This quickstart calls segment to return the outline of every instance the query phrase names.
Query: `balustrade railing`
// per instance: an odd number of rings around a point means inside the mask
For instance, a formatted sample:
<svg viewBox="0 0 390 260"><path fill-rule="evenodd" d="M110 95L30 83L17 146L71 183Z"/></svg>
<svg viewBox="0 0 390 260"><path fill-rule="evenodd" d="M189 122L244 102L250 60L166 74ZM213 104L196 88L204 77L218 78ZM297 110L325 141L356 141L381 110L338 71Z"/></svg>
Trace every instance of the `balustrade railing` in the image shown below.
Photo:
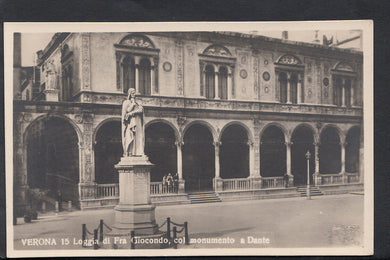
<svg viewBox="0 0 390 260"><path fill-rule="evenodd" d="M343 175L337 174L320 174L321 180L321 184L324 185L341 184L343 183Z"/></svg>
<svg viewBox="0 0 390 260"><path fill-rule="evenodd" d="M169 186L167 185L163 185L162 182L151 182L150 185L150 195L155 195L170 194L174 194L178 193L178 189L176 185Z"/></svg>
<svg viewBox="0 0 390 260"><path fill-rule="evenodd" d="M360 179L359 180L359 175L355 174L348 174L347 177L347 182L350 183L359 183Z"/></svg>
<svg viewBox="0 0 390 260"><path fill-rule="evenodd" d="M285 187L285 182L284 177L263 177L262 180L262 188L266 189L269 188L278 188Z"/></svg>
<svg viewBox="0 0 390 260"><path fill-rule="evenodd" d="M119 184L117 183L113 183L115 184L97 184L96 189L96 197L99 198L106 198L115 197L113 198L119 197Z"/></svg>
<svg viewBox="0 0 390 260"><path fill-rule="evenodd" d="M243 178L236 178L234 179L223 179L222 182L222 189L223 191L236 190L248 190L252 189L252 184L251 179Z"/></svg>
<svg viewBox="0 0 390 260"><path fill-rule="evenodd" d="M286 180L281 176L276 177L263 177L261 179L244 178L222 179L222 191L240 191L260 189L282 188L286 186ZM94 186L83 187L81 192L84 199L91 198L119 198L119 186L118 182L113 184L97 184ZM359 174L347 174L343 175L339 174L320 174L319 177L321 178L320 185L333 185L347 183L359 183ZM177 187L164 185L160 182L150 182L150 195L154 195L177 194Z"/></svg>

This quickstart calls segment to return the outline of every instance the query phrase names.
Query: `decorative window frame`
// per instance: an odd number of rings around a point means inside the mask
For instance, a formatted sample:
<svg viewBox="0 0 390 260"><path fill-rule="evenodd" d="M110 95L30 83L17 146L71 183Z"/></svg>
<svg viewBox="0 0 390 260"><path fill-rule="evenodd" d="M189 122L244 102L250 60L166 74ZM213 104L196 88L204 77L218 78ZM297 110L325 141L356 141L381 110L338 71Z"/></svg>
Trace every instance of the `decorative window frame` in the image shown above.
<svg viewBox="0 0 390 260"><path fill-rule="evenodd" d="M287 92L287 103L291 103L290 86L291 75L294 73L297 74L297 104L304 103L304 74L305 66L299 58L293 55L289 54L285 54L280 56L274 64L275 70L275 87L276 85L275 98L280 101L280 96L279 73L286 73L287 77L287 85L288 83Z"/></svg>
<svg viewBox="0 0 390 260"><path fill-rule="evenodd" d="M64 101L68 101L73 99L73 98L76 93L73 93L74 89L75 91L74 78L73 79L75 68L73 51L71 51L68 45L69 44L65 44L61 46L61 78L60 82L61 86L61 97ZM68 76L69 74L71 75L70 79L72 80L68 83L72 84L67 86L69 88L70 86L70 89L64 89L64 78Z"/></svg>
<svg viewBox="0 0 390 260"><path fill-rule="evenodd" d="M351 107L355 106L355 96L356 90L355 90L357 79L356 67L355 69L353 65L352 65L347 62L343 61L339 61L331 70L331 76L332 80L331 81L333 92L334 93L335 93L336 89L335 90L336 85L335 83L337 77L341 78L342 82L342 102L341 106L344 107L346 106L345 93L345 80L349 79L351 81L350 92L351 90L350 96L351 100L350 101L350 105ZM337 106L334 102L334 96L333 94L333 99L332 103ZM348 69L343 69L346 68Z"/></svg>
<svg viewBox="0 0 390 260"><path fill-rule="evenodd" d="M123 61L126 57L130 57L134 59L135 63L136 73L138 73L139 63L143 58L149 59L151 66L151 95L159 93L158 77L159 57L160 49L155 48L155 46L151 40L146 36L142 34L136 33L132 33L122 38L119 43L114 44L116 61L116 84L117 90L123 92ZM139 95L139 88L136 88L136 91ZM136 82L136 86L138 86L138 82ZM139 39L138 43L136 39Z"/></svg>
<svg viewBox="0 0 390 260"><path fill-rule="evenodd" d="M227 99L235 96L234 81L234 72L237 58L231 56L233 55L231 53L226 47L219 45L214 44L207 47L203 52L198 54L199 61L200 67L200 96L205 98L206 93L205 86L205 69L208 64L214 67L214 72L217 78L219 74L219 68L224 65L228 71L228 88ZM215 81L215 99L219 99L218 87L218 83L219 82Z"/></svg>

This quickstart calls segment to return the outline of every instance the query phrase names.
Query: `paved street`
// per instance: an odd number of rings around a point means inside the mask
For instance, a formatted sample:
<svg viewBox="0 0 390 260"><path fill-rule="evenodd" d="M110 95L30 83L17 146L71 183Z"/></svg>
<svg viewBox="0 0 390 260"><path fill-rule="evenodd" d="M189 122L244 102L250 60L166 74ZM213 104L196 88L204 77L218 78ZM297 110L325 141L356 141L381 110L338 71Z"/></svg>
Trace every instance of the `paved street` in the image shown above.
<svg viewBox="0 0 390 260"><path fill-rule="evenodd" d="M323 247L335 246L357 245L361 243L363 227L363 196L354 194L313 197L312 201L304 198L295 198L260 200L187 205L161 206L156 208L156 220L160 226L169 215L174 222L181 223L188 221L190 238L224 238L235 243L229 244L205 244L198 240L188 246L180 245L179 248L187 247L194 248L217 247ZM81 226L84 222L91 232L98 226L99 220L103 219L109 226L113 225L114 216L112 209L64 212L57 215L50 215L42 216L32 223L25 224L22 219L18 219L18 225L14 226L14 237L15 249L81 249L80 245L73 245L73 239L81 239ZM54 238L57 245L28 246L23 244L22 238ZM61 245L61 239L69 238L70 244L66 246Z"/></svg>

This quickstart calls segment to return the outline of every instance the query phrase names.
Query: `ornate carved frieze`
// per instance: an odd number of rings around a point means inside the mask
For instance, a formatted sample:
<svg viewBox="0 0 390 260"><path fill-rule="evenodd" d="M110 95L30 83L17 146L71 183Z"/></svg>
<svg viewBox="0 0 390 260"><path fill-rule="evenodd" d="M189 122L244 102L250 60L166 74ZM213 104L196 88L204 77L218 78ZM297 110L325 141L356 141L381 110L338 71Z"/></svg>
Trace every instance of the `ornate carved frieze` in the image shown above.
<svg viewBox="0 0 390 260"><path fill-rule="evenodd" d="M283 56L279 59L277 63L282 64L295 65L302 64L302 63L299 59L294 56L290 55L285 55Z"/></svg>
<svg viewBox="0 0 390 260"><path fill-rule="evenodd" d="M253 58L253 68L254 86L254 92L258 98L258 99L260 98L259 83L259 58L255 56Z"/></svg>
<svg viewBox="0 0 390 260"><path fill-rule="evenodd" d="M134 47L149 48L154 48L154 46L150 39L145 36L141 35L133 34L128 36L127 36L120 41L120 44Z"/></svg>
<svg viewBox="0 0 390 260"><path fill-rule="evenodd" d="M176 50L176 76L177 94L180 96L184 95L184 59L184 53L183 42L181 41L177 41L175 42Z"/></svg>
<svg viewBox="0 0 390 260"><path fill-rule="evenodd" d="M81 42L82 40L81 49L81 66L82 74L81 72L82 78L82 88L85 89L91 89L90 82L90 37L89 33L82 33L81 36Z"/></svg>
<svg viewBox="0 0 390 260"><path fill-rule="evenodd" d="M214 45L207 47L203 53L203 54L207 55L218 56L232 56L229 50L225 47L218 45Z"/></svg>

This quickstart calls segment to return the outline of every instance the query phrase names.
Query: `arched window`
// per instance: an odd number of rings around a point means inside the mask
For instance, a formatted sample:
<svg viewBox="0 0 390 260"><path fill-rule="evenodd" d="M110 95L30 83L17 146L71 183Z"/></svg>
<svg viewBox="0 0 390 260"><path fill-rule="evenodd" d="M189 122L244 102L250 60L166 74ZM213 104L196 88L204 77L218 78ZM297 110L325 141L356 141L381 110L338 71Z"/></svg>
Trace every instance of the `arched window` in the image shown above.
<svg viewBox="0 0 390 260"><path fill-rule="evenodd" d="M211 65L207 65L205 69L205 76L206 98L214 98L215 96L215 74L214 67Z"/></svg>
<svg viewBox="0 0 390 260"><path fill-rule="evenodd" d="M296 104L298 99L297 92L298 78L296 74L295 73L291 75L290 82L290 91L291 103Z"/></svg>
<svg viewBox="0 0 390 260"><path fill-rule="evenodd" d="M220 98L226 100L228 96L227 94L228 90L228 85L227 87L228 81L228 71L226 67L222 66L219 70L219 80L218 84L219 90L219 94Z"/></svg>
<svg viewBox="0 0 390 260"><path fill-rule="evenodd" d="M232 57L231 52L226 47L219 45L209 45L203 52L199 54L200 76L200 96L205 97L209 99L221 99L226 100L230 98L235 96L234 83L234 69L236 61L236 58Z"/></svg>
<svg viewBox="0 0 390 260"><path fill-rule="evenodd" d="M338 106L341 106L342 104L342 87L343 89L342 83L342 79L340 77L336 77L335 79L334 92L334 104Z"/></svg>
<svg viewBox="0 0 390 260"><path fill-rule="evenodd" d="M280 102L282 103L286 103L287 101L287 75L284 73L280 73L279 77L280 95Z"/></svg>
<svg viewBox="0 0 390 260"><path fill-rule="evenodd" d="M150 74L151 69L151 65L149 60L144 58L144 59L141 60L139 66L139 91L141 95L150 95L151 93L151 72Z"/></svg>
<svg viewBox="0 0 390 260"><path fill-rule="evenodd" d="M114 44L115 50L117 72L116 79L117 90L127 93L129 88L135 88L136 92L142 95L149 95L159 93L158 80L158 73L159 53L160 51L147 36L137 33L136 33L125 36L118 44Z"/></svg>
<svg viewBox="0 0 390 260"><path fill-rule="evenodd" d="M345 87L344 85L345 93L345 105L348 107L352 106L351 105L351 81L350 79L346 79L345 82Z"/></svg>
<svg viewBox="0 0 390 260"><path fill-rule="evenodd" d="M135 88L135 66L134 59L130 57L126 57L123 61L123 73L122 71L123 79L123 92L126 93L127 93L129 88Z"/></svg>
<svg viewBox="0 0 390 260"><path fill-rule="evenodd" d="M26 91L26 100L30 100L30 93L28 88Z"/></svg>
<svg viewBox="0 0 390 260"><path fill-rule="evenodd" d="M337 106L345 106L349 107L354 105L355 96L354 86L356 83L356 73L352 65L343 62L339 62L332 71L333 85L333 98L334 96L333 104Z"/></svg>
<svg viewBox="0 0 390 260"><path fill-rule="evenodd" d="M280 103L291 103L295 104L304 102L303 96L304 97L303 79L304 75L304 66L299 58L289 54L280 57L275 64L275 70L279 86L279 99Z"/></svg>

